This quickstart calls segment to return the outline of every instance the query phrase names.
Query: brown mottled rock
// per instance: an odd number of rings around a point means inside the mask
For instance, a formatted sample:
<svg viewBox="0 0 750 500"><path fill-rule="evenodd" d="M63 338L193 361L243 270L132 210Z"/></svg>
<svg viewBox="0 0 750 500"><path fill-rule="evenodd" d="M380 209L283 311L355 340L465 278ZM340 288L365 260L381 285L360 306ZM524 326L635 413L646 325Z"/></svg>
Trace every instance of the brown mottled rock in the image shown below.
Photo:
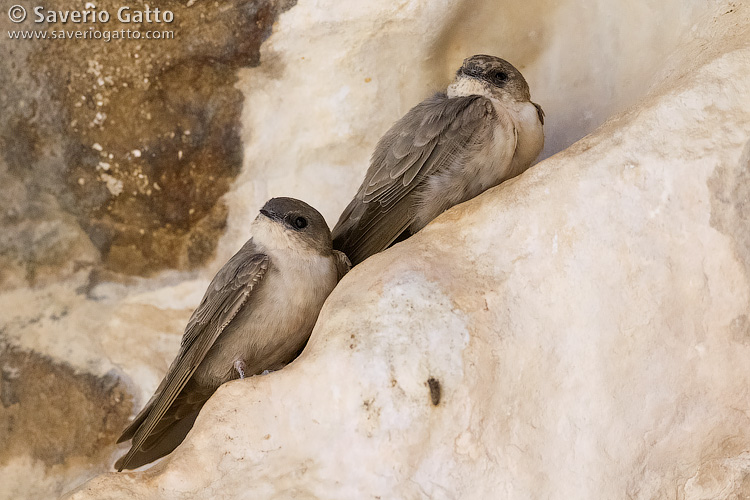
<svg viewBox="0 0 750 500"><path fill-rule="evenodd" d="M85 373L77 372L70 366L42 356L5 345L0 345L0 445L0 467L6 467L23 456L42 465L49 471L92 475L111 454L112 444L127 421L132 408L132 397L121 378L114 374L98 377ZM11 481L6 480L0 492L3 498L30 498L35 494L50 493L41 485L27 484L28 489L6 489ZM59 474L57 489L70 487L65 474Z"/></svg>
<svg viewBox="0 0 750 500"><path fill-rule="evenodd" d="M115 440L142 394L123 374L119 365L136 366L127 353L139 353L139 362L160 366L184 325L185 306L157 309L144 304L130 306L119 303L124 284L144 283L133 277L153 275L160 270L194 270L212 259L228 213L222 198L241 169L243 157L240 118L244 94L235 88L237 69L259 65L259 50L279 13L294 4L288 0L238 0L226 2L164 1L157 6L174 14L173 23L122 23L116 13L123 3L110 0L73 4L55 0L44 3L45 12L88 8L111 13L108 24L34 23L33 5L24 4L29 17L21 24L11 24L3 6L0 24L0 360L0 498L20 499L56 496L94 474L106 470L116 449ZM161 39L10 40L6 32L12 29L39 30L49 36L90 29L112 32L123 29L160 32ZM127 3L131 11L144 10L149 2L138 0Z"/></svg>
<svg viewBox="0 0 750 500"><path fill-rule="evenodd" d="M281 16L261 49L261 65L237 70L236 85L219 68L235 64L214 54L235 51L249 37L190 18L193 11L237 28L248 10L232 10L233 3L184 0L175 17L195 28L190 37L155 48L123 43L131 58L105 47L72 56L59 47L44 48L72 71L40 64L40 44L1 41L0 106L10 113L0 123L0 332L16 352L63 370L65 383L107 405L106 392L79 390L81 380L108 387L112 374L126 384L136 412L153 392L177 350L182 329L216 270L246 240L249 219L270 196L291 195L312 203L333 223L361 180L375 142L394 120L449 80L463 57L473 53L497 53L520 67L547 114L545 157L556 154L621 112L597 132L503 187L448 213L421 234L355 270L330 299L304 358L278 373L224 386L208 404L191 436L174 454L147 471L98 477L74 494L76 498L126 497L348 498L370 492L383 498L487 498L502 493L511 498L741 498L747 489L747 293L742 148L747 138L747 6L732 1L666 0L644 6L621 0L582 9L577 1L415 0L317 0L301 3ZM240 173L201 221L222 236L211 262L193 271L153 272L190 266L189 252L210 254L214 238L191 238L198 226L178 221L195 188L209 189L203 180L188 178L187 190L152 208L171 222L140 233L143 178L154 182L194 133L172 143L171 132L201 125L194 115L217 109L230 114L235 87L243 93L240 140L245 159ZM0 498L52 498L110 467L124 449L95 439L106 448L85 468L72 448L69 462L53 465L19 451L0 465ZM135 59L159 66L137 92L118 87L114 98L97 105L98 73L142 85L125 67L151 71ZM80 128L96 118L97 106L123 128L100 140L98 127ZM151 112L153 124L126 124L127 114L158 109L175 121L172 125ZM58 82L68 79L86 100L67 102ZM76 159L86 190L67 172L67 157ZM110 153L121 163L118 178L104 168ZM144 147L165 153L152 171ZM205 141L192 157L218 150ZM10 24L0 11L0 37ZM34 100L16 100L22 86ZM196 87L195 93L179 87L181 79ZM182 63L164 67L179 52ZM58 401L43 391L39 400Z"/></svg>
<svg viewBox="0 0 750 500"><path fill-rule="evenodd" d="M239 119L243 96L234 86L237 68L258 65L260 43L268 36L277 13L291 5L288 0L213 2L161 2L158 8L174 12L173 23L122 23L116 18L121 2L100 0L94 9L111 13L107 24L33 23L34 13L22 24L13 26L3 15L3 28L44 29L49 36L62 30L129 30L172 32L161 39L63 40L5 40L0 65L2 82L0 94L0 198L4 201L0 218L0 260L4 268L0 288L58 278L82 267L101 267L114 273L145 275L168 268L189 269L205 262L212 254L228 213L220 199L242 167L242 148ZM60 0L45 3L45 12L72 8ZM143 10L147 3L140 1L128 3L132 11Z"/></svg>
<svg viewBox="0 0 750 500"><path fill-rule="evenodd" d="M750 164L750 9L724 6L694 30L694 38L664 62L668 75L633 107L613 117L588 136L512 180L444 213L418 234L355 267L328 298L306 350L293 364L275 373L223 385L207 403L183 444L164 460L146 471L98 476L71 495L71 500L212 498L401 499L637 499L730 500L750 498L750 352L748 312L750 305L748 178ZM296 11L295 21L304 27L304 12ZM317 3L297 6L316 12Z"/></svg>

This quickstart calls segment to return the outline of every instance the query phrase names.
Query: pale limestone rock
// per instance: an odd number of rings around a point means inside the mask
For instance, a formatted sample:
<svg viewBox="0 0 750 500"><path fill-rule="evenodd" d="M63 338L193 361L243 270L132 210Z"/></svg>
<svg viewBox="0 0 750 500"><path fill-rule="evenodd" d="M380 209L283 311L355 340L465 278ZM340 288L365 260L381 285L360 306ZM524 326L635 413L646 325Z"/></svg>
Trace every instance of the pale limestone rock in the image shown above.
<svg viewBox="0 0 750 500"><path fill-rule="evenodd" d="M237 68L259 64L261 43L270 35L278 13L292 5L288 0L238 0L203 2L188 9L183 1L169 3L176 22L157 26L176 36L145 40L145 31L158 28L153 22L128 24L117 21L118 0L96 0L96 10L112 15L108 23L33 23L32 4L25 5L29 15L24 24L14 24L4 12L0 16L0 184L0 498L17 500L56 497L112 467L116 439L132 414L151 395L179 345L181 330L207 285L212 269L202 270L213 257L229 209L221 198L242 169L241 121L243 92L235 87ZM141 30L142 40L49 39L57 34L115 34ZM12 40L4 33L19 30L45 30L48 40ZM83 1L47 7L49 12L84 9ZM209 276L187 275L189 270L199 270Z"/></svg>
<svg viewBox="0 0 750 500"><path fill-rule="evenodd" d="M615 117L590 136L514 180L444 214L416 236L354 268L329 298L302 358L277 373L227 384L208 402L184 444L149 471L99 476L72 495L71 499L128 498L432 498L542 498L729 499L750 497L750 320L750 41L746 6L706 20L663 70L664 81L633 109ZM428 379L440 382L440 401L434 406ZM289 27L294 9L281 19L280 33ZM314 15L316 3L296 7Z"/></svg>
<svg viewBox="0 0 750 500"><path fill-rule="evenodd" d="M601 125L605 119L632 106L654 85L663 81L670 68L662 67L679 48L692 41L713 37L722 14L733 7L723 2L708 3L702 0L666 0L646 6L627 1L595 0L582 5L579 1L477 0L404 0L370 1L304 0L281 16L270 39L261 47L261 66L241 70L238 85L245 95L243 115L245 153L243 171L225 198L230 208L228 227L220 244L216 261L220 266L244 241L249 219L268 198L281 195L302 198L320 210L333 225L361 182L374 146L383 133L415 104L449 84L464 57L480 52L504 57L518 67L528 80L533 100L542 104L546 113L544 158L558 152Z"/></svg>

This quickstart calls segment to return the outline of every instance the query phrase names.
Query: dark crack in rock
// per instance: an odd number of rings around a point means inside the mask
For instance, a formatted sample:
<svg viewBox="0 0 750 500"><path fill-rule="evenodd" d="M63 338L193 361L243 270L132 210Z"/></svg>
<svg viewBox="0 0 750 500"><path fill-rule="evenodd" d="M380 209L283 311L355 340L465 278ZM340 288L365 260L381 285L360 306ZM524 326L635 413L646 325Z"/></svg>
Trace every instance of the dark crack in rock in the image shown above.
<svg viewBox="0 0 750 500"><path fill-rule="evenodd" d="M158 8L175 13L173 23L120 23L116 13L122 2L100 0L94 10L109 12L110 22L91 24L32 23L34 13L21 25L12 25L3 15L0 28L44 29L48 33L78 30L141 31L141 39L6 40L0 54L0 166L0 287L6 288L61 278L83 268L102 269L115 274L148 275L165 268L189 269L211 257L228 213L220 200L242 167L242 146L239 135L242 95L234 86L237 68L259 65L259 46L270 34L276 15L294 4L288 0L235 0L226 2L160 1ZM45 11L70 10L74 6L60 0L45 3ZM146 1L129 2L131 11L146 10ZM142 38L149 30L160 31L160 40Z"/></svg>

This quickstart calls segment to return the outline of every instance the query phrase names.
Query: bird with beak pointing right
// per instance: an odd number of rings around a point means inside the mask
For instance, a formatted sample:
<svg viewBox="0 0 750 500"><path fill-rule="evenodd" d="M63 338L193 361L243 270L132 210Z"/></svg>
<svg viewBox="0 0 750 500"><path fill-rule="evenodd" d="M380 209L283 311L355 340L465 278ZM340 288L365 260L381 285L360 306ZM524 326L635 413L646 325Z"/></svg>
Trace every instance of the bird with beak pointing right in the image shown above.
<svg viewBox="0 0 750 500"><path fill-rule="evenodd" d="M377 144L364 180L354 198L344 211L333 231L334 248L343 251L355 265L392 244L417 232L448 208L468 200L488 189L525 171L541 152L544 142L543 126L544 116L541 106L531 101L529 87L522 74L509 62L494 56L476 55L466 59L446 91L436 94L417 105L390 128Z"/></svg>

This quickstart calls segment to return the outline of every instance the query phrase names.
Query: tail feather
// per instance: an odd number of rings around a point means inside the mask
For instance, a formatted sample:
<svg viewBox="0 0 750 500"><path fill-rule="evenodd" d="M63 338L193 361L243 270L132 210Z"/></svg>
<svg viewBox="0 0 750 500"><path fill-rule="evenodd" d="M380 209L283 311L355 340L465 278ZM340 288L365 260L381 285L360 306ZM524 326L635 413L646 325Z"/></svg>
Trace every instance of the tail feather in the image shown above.
<svg viewBox="0 0 750 500"><path fill-rule="evenodd" d="M182 419L177 421L166 429L159 435L152 434L147 442L139 449L131 449L128 453L116 461L115 468L119 471L126 469L135 469L158 459L172 452L184 439L192 427L200 410L196 410L189 415Z"/></svg>
<svg viewBox="0 0 750 500"><path fill-rule="evenodd" d="M183 440L191 428L201 408L213 393L215 389L198 386L195 382L191 380L158 422L156 426L139 447L133 447L114 464L118 471L125 469L134 469L160 458L174 450ZM118 443L132 439L148 416L159 393L158 389L157 392L120 436Z"/></svg>

